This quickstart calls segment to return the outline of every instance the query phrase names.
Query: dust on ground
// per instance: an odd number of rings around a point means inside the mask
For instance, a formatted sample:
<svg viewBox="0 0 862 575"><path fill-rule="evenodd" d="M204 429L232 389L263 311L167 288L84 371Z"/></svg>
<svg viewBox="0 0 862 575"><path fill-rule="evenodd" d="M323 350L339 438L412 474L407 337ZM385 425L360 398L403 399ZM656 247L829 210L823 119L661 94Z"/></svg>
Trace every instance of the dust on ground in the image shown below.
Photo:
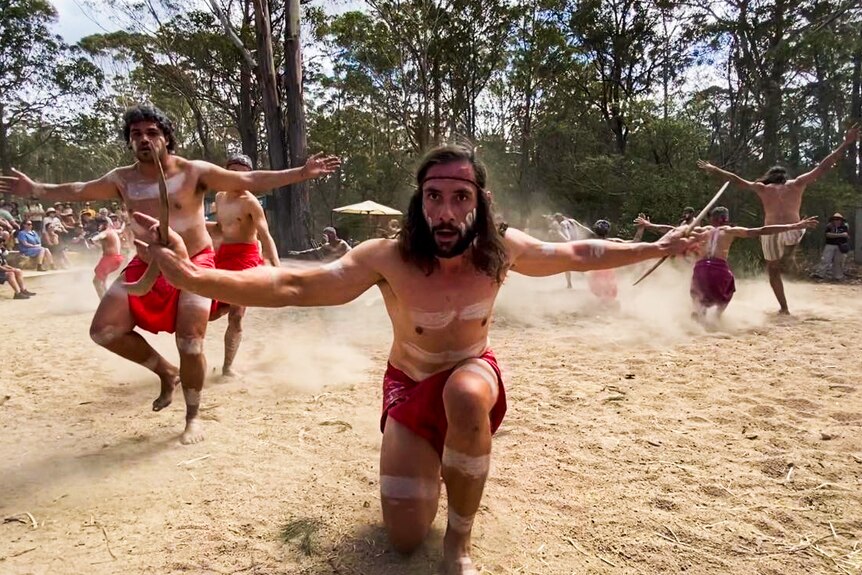
<svg viewBox="0 0 862 575"><path fill-rule="evenodd" d="M668 264L635 289L630 284L643 268L620 271L620 309L606 309L589 296L583 276L575 274L575 289L567 290L562 276L537 280L511 275L501 293L491 337L505 374L510 411L494 442L493 467L474 533L474 557L484 574L758 573L763 575L862 572L862 366L862 302L858 286L789 284L792 319L773 316L776 305L765 279L743 280L722 324L706 329L689 320L688 272L682 264ZM249 309L237 365L243 375L230 381L219 376L225 320L210 324L205 347L212 371L202 400L208 440L193 446L178 445L183 415L182 397L163 413L149 411L159 386L155 376L97 347L88 338L89 322L97 302L86 271L32 281L33 300L12 301L4 291L0 304L8 333L2 344L0 479L0 573L69 573L436 574L446 513L444 501L428 542L409 559L388 547L380 520L377 472L381 380L392 336L379 293L372 291L350 305L327 309ZM176 361L172 337L146 335L159 351Z"/></svg>

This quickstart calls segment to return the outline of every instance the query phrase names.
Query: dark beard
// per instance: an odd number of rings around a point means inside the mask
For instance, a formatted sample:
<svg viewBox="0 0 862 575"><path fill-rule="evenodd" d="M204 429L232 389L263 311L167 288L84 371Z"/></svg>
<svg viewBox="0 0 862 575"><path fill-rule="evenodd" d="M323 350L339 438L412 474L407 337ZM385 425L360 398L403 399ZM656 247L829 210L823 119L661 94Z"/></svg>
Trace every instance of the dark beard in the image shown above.
<svg viewBox="0 0 862 575"><path fill-rule="evenodd" d="M435 256L442 259L449 259L460 256L470 247L477 235L473 226L463 234L456 228L444 225L436 227L432 229L432 237L434 236L434 232L442 229L454 231L459 233L459 238L450 250L442 250L436 240L434 241L435 249Z"/></svg>

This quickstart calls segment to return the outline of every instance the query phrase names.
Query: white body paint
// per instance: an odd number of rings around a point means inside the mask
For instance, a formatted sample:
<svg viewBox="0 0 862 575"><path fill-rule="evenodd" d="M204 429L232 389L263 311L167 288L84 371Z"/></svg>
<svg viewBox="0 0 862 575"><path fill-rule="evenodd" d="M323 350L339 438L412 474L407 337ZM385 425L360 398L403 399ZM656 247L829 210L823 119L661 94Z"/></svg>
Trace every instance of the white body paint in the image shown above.
<svg viewBox="0 0 862 575"><path fill-rule="evenodd" d="M484 319L489 317L493 308L494 298L490 298L473 304L468 305L460 310L450 310L435 312L413 309L409 310L411 320L419 327L426 329L444 329L457 319L466 321Z"/></svg>
<svg viewBox="0 0 862 575"><path fill-rule="evenodd" d="M193 337L177 337L176 340L178 350L182 353L189 355L199 355L203 353L203 345L204 341L203 338Z"/></svg>
<svg viewBox="0 0 862 575"><path fill-rule="evenodd" d="M556 245L549 243L543 243L540 248L542 254L548 256L553 256L556 252Z"/></svg>
<svg viewBox="0 0 862 575"><path fill-rule="evenodd" d="M490 388L494 402L496 402L499 387L497 375L492 368L486 361L479 359L469 359L457 367L453 373L464 372L472 373L477 375L487 382Z"/></svg>
<svg viewBox="0 0 862 575"><path fill-rule="evenodd" d="M104 347L112 343L121 337L125 333L120 330L111 326L107 326L92 333L90 338L97 344Z"/></svg>
<svg viewBox="0 0 862 575"><path fill-rule="evenodd" d="M127 195L130 200L150 200L159 198L159 190L158 183L148 183L130 182L125 185ZM182 172L166 179L166 187L169 196L178 192L183 186L185 179L185 174Z"/></svg>
<svg viewBox="0 0 862 575"><path fill-rule="evenodd" d="M467 516L462 516L458 514L450 508L448 511L448 525L455 531L462 534L468 534L471 532L473 524L475 518L475 514Z"/></svg>
<svg viewBox="0 0 862 575"><path fill-rule="evenodd" d="M200 402L200 397L201 393L199 390L183 388L183 393L186 405L189 406L199 406Z"/></svg>
<svg viewBox="0 0 862 575"><path fill-rule="evenodd" d="M446 350L438 352L429 352L410 342L403 342L402 347L408 356L420 362L440 365L457 363L465 359L476 357L480 355L489 345L487 338L467 348L459 350Z"/></svg>
<svg viewBox="0 0 862 575"><path fill-rule="evenodd" d="M487 476L490 466L490 454L479 456L472 456L456 451L444 446L441 465L457 470L464 475L474 479L478 479Z"/></svg>
<svg viewBox="0 0 862 575"><path fill-rule="evenodd" d="M344 266L343 262L339 259L328 263L322 266L322 268L338 278L344 275Z"/></svg>
<svg viewBox="0 0 862 575"><path fill-rule="evenodd" d="M380 478L381 495L386 498L399 499L415 499L436 500L439 496L439 483L435 481L414 477L395 476L383 475Z"/></svg>
<svg viewBox="0 0 862 575"><path fill-rule="evenodd" d="M600 258L605 253L606 249L605 242L600 240L588 240L589 245L590 249L590 253L591 257L596 258Z"/></svg>
<svg viewBox="0 0 862 575"><path fill-rule="evenodd" d="M158 365L159 359L157 355L154 354L141 363L142 366L154 372Z"/></svg>
<svg viewBox="0 0 862 575"><path fill-rule="evenodd" d="M209 310L211 307L211 299L189 292L182 292L178 302L178 307L183 308L194 308L204 310Z"/></svg>

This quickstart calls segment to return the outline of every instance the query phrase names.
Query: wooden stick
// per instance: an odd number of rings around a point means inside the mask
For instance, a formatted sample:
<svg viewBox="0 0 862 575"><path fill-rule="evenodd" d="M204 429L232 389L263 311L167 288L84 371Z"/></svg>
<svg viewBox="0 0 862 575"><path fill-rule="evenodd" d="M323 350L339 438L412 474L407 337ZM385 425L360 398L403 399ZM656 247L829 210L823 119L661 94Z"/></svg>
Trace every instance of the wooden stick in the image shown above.
<svg viewBox="0 0 862 575"><path fill-rule="evenodd" d="M687 226L683 233L683 237L688 236L692 231L714 206L731 182L727 181L695 219ZM633 285L637 285L647 277L665 261L670 256L664 256L655 264L636 281Z"/></svg>

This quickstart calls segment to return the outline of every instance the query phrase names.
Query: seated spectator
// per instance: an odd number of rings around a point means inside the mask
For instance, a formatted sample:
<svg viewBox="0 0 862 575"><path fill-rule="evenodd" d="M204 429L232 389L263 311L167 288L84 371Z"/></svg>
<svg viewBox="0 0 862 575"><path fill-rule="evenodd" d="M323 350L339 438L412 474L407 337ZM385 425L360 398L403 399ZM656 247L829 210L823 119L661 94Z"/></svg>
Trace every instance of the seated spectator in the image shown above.
<svg viewBox="0 0 862 575"><path fill-rule="evenodd" d="M825 244L820 262L812 276L819 278L825 278L831 274L832 279L839 280L844 280L844 260L851 247L850 244L849 227L841 213L835 213L828 221L825 232Z"/></svg>
<svg viewBox="0 0 862 575"><path fill-rule="evenodd" d="M301 251L291 251L287 252L287 256L302 259L318 259L324 261L331 261L339 258L351 250L351 246L345 241L338 237L336 229L332 227L327 227L323 229L324 237L324 242L319 247Z"/></svg>
<svg viewBox="0 0 862 575"><path fill-rule="evenodd" d="M17 202L10 202L11 209L9 210L15 221L19 226L23 220L20 211L19 206Z"/></svg>
<svg viewBox="0 0 862 575"><path fill-rule="evenodd" d="M40 236L33 228L33 222L29 219L24 222L24 228L17 233L18 251L25 256L37 260L37 271L48 271L44 264L53 265L53 259L49 250L42 246Z"/></svg>
<svg viewBox="0 0 862 575"><path fill-rule="evenodd" d="M46 210L43 222L43 233L47 227L53 227L54 233L61 234L65 233L66 229L55 207L50 207Z"/></svg>
<svg viewBox="0 0 862 575"><path fill-rule="evenodd" d="M80 223L84 231L84 234L88 237L95 235L99 232L98 225L95 221L95 213L91 210L82 210L80 213Z"/></svg>
<svg viewBox="0 0 862 575"><path fill-rule="evenodd" d="M11 212L13 206L8 202L4 200L0 205L0 219L10 224L14 223L15 219Z"/></svg>
<svg viewBox="0 0 862 575"><path fill-rule="evenodd" d="M58 228L65 231L61 224L46 220L43 224L42 241L42 245L50 251L57 268L66 269L70 266L65 253L65 246L61 243L60 236L58 232Z"/></svg>
<svg viewBox="0 0 862 575"><path fill-rule="evenodd" d="M5 241L0 240L0 286L4 283L8 282L14 293L13 299L26 299L37 294L27 290L24 284L24 280L22 271L7 264L7 252Z"/></svg>
<svg viewBox="0 0 862 575"><path fill-rule="evenodd" d="M32 225L32 229L39 233L41 232L43 218L45 213L42 204L37 200L29 200L24 207L24 212L22 215L22 220L29 220Z"/></svg>

